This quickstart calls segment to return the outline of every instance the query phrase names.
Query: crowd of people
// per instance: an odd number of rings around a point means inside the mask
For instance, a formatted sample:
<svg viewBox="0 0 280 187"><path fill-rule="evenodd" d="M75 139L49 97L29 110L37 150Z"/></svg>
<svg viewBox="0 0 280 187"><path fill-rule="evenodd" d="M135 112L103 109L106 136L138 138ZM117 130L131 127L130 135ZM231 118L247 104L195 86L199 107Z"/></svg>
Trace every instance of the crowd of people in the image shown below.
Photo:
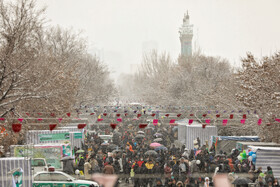
<svg viewBox="0 0 280 187"><path fill-rule="evenodd" d="M86 152L75 154L75 163L73 166L65 167L64 171L72 174L76 168L84 173L86 179L91 179L91 175L95 173L114 174L118 175L118 183L130 183L137 187L144 186L156 187L165 186L169 187L182 186L192 187L205 186L203 187L213 186L213 176L220 173L226 173L230 182L235 184L238 178L243 178L247 179L248 183L254 183L259 187L270 186L279 186L278 180L274 177L273 172L271 167L263 168L256 168L253 162L248 159L238 160L239 152L236 148L230 153L222 152L216 153L215 145L209 146L200 142L199 137L196 141L196 148L189 150L184 145L178 146L175 142L179 130L175 126L153 125L140 130L138 125L125 125L124 123L113 129L109 126L94 126L90 134L88 132L82 148ZM112 139L105 143L101 137L101 133L108 134L112 133ZM162 146L152 147L150 145L156 139ZM77 147L74 152L78 152Z"/></svg>

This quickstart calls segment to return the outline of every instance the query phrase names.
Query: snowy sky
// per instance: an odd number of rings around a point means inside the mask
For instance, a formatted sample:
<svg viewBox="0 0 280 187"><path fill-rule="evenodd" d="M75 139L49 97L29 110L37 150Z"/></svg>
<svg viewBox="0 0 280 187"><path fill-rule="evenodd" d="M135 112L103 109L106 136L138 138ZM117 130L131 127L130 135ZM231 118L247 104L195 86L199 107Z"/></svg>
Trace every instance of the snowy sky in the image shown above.
<svg viewBox="0 0 280 187"><path fill-rule="evenodd" d="M173 59L177 58L180 52L180 45L178 29L181 25L184 14L188 9L191 24L194 24L194 35L193 46L200 47L205 54L223 57L229 59L232 64L236 66L240 65L240 57L245 56L246 52L250 51L259 57L262 55L270 55L280 48L280 25L279 23L280 13L279 9L280 5L280 0L38 0L39 6L45 5L48 7L46 16L49 20L48 25L59 25L65 28L72 28L78 31L83 31L83 36L87 37L90 49L90 52L98 54L104 62L108 64L111 71L113 71L113 77L117 78L120 73L130 73L131 69L131 64L140 64L141 62L144 43L150 43L160 51L165 51L169 53Z"/></svg>

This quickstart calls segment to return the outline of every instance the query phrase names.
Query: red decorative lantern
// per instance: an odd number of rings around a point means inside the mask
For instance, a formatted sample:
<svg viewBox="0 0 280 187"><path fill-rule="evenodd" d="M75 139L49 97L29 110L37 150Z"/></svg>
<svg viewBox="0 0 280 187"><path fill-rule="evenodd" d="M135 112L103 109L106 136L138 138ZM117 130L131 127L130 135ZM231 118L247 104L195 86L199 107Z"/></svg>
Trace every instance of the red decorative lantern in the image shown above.
<svg viewBox="0 0 280 187"><path fill-rule="evenodd" d="M188 122L190 126L193 122L193 119L189 119L189 122Z"/></svg>
<svg viewBox="0 0 280 187"><path fill-rule="evenodd" d="M146 128L148 124L139 124L139 128Z"/></svg>
<svg viewBox="0 0 280 187"><path fill-rule="evenodd" d="M220 116L220 114L217 114L216 117L219 118Z"/></svg>
<svg viewBox="0 0 280 187"><path fill-rule="evenodd" d="M116 114L117 117L120 117L120 114Z"/></svg>
<svg viewBox="0 0 280 187"><path fill-rule="evenodd" d="M110 124L111 128L114 129L116 128L117 124Z"/></svg>
<svg viewBox="0 0 280 187"><path fill-rule="evenodd" d="M107 113L103 113L104 116L107 116Z"/></svg>
<svg viewBox="0 0 280 187"><path fill-rule="evenodd" d="M21 131L22 124L12 124L12 130L16 133L17 133Z"/></svg>
<svg viewBox="0 0 280 187"><path fill-rule="evenodd" d="M178 114L177 117L180 117L181 115L182 114Z"/></svg>
<svg viewBox="0 0 280 187"><path fill-rule="evenodd" d="M54 130L57 125L58 124L50 124L49 127L50 131Z"/></svg>
<svg viewBox="0 0 280 187"><path fill-rule="evenodd" d="M202 124L202 128L205 129L206 128L206 124Z"/></svg>
<svg viewBox="0 0 280 187"><path fill-rule="evenodd" d="M204 117L205 117L208 115L206 114L201 115Z"/></svg>
<svg viewBox="0 0 280 187"><path fill-rule="evenodd" d="M66 113L69 118L71 115L71 113Z"/></svg>
<svg viewBox="0 0 280 187"><path fill-rule="evenodd" d="M157 114L152 113L154 114L151 114L152 118L153 117Z"/></svg>
<svg viewBox="0 0 280 187"><path fill-rule="evenodd" d="M96 113L92 113L89 115L94 115Z"/></svg>
<svg viewBox="0 0 280 187"><path fill-rule="evenodd" d="M169 114L164 115L167 117L169 117Z"/></svg>
<svg viewBox="0 0 280 187"><path fill-rule="evenodd" d="M127 114L129 113L125 113L125 116L129 115Z"/></svg>
<svg viewBox="0 0 280 187"><path fill-rule="evenodd" d="M243 119L246 119L246 114L243 114Z"/></svg>
<svg viewBox="0 0 280 187"><path fill-rule="evenodd" d="M233 119L234 115L232 114L230 114L230 119Z"/></svg>
<svg viewBox="0 0 280 187"><path fill-rule="evenodd" d="M51 113L50 116L55 117L55 113Z"/></svg>
<svg viewBox="0 0 280 187"><path fill-rule="evenodd" d="M78 126L78 129L82 129L87 125L85 124L78 124L77 128Z"/></svg>
<svg viewBox="0 0 280 187"><path fill-rule="evenodd" d="M137 118L140 118L141 116L141 114L137 114Z"/></svg>
<svg viewBox="0 0 280 187"><path fill-rule="evenodd" d="M190 116L194 116L194 114L190 114Z"/></svg>
<svg viewBox="0 0 280 187"><path fill-rule="evenodd" d="M30 113L26 113L27 116L30 116Z"/></svg>

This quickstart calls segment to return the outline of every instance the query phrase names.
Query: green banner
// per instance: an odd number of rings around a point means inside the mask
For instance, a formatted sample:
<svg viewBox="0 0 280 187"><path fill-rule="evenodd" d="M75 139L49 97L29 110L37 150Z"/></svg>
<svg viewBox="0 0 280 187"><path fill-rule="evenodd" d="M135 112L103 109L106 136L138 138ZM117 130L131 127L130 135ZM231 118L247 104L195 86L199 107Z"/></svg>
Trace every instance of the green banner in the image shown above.
<svg viewBox="0 0 280 187"><path fill-rule="evenodd" d="M74 139L82 139L82 133L74 133Z"/></svg>
<svg viewBox="0 0 280 187"><path fill-rule="evenodd" d="M47 141L62 140L69 140L70 138L70 134L68 133L59 133L55 134L39 134L39 140L42 141Z"/></svg>

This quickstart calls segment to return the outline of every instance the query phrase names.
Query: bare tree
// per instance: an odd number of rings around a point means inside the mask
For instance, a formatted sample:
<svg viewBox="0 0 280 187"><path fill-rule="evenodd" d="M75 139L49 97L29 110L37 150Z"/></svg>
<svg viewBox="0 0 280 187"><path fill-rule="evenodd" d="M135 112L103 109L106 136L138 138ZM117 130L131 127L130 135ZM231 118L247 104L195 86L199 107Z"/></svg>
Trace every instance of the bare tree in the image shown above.
<svg viewBox="0 0 280 187"><path fill-rule="evenodd" d="M246 107L257 109L257 114L256 118L262 118L263 122L261 128L257 128L257 121L255 121L254 128L258 130L261 137L266 141L272 141L279 142L279 132L280 128L275 119L280 112L280 71L280 54L279 52L269 57L265 57L261 60L257 60L252 54L248 53L247 57L242 59L242 69L238 72L237 76L237 80L240 87L237 97Z"/></svg>

